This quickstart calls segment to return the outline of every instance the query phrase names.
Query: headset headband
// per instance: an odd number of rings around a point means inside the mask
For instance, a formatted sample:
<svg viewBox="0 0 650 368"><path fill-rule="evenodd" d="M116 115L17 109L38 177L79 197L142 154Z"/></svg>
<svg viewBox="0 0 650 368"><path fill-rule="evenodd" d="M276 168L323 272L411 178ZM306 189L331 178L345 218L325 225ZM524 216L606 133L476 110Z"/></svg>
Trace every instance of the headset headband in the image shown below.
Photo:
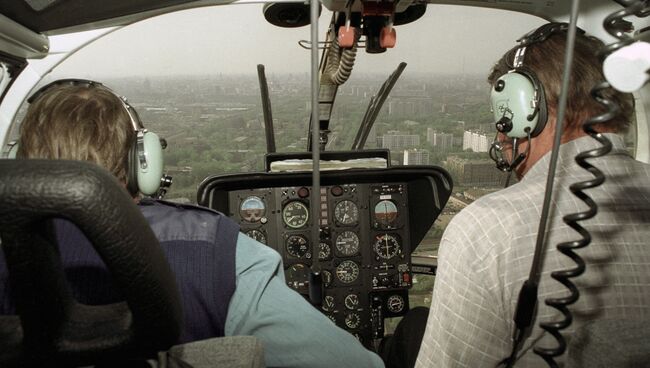
<svg viewBox="0 0 650 368"><path fill-rule="evenodd" d="M521 68L523 65L526 47L530 45L543 42L555 33L568 31L569 27L569 23L548 23L543 25L538 28L527 33L518 39L519 46L515 53L512 68ZM578 27L577 30L580 34L585 34L584 30Z"/></svg>
<svg viewBox="0 0 650 368"><path fill-rule="evenodd" d="M119 99L121 103L128 115L131 123L135 132L137 132L144 129L144 128L135 109L130 105L125 97L118 94L111 89L101 83L95 81L83 79L69 78L71 79L62 79L54 81L43 86L28 98L27 102L30 104L39 99L46 91L55 86L63 85L93 87L102 87Z"/></svg>

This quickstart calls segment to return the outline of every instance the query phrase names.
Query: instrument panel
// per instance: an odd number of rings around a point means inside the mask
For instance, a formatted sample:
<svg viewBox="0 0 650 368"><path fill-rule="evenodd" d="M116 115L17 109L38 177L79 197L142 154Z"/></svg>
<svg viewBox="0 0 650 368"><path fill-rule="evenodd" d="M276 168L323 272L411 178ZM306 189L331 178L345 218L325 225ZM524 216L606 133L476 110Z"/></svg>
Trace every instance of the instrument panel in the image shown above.
<svg viewBox="0 0 650 368"><path fill-rule="evenodd" d="M282 256L287 285L303 295L337 325L359 338L370 349L384 334L384 318L404 315L409 310L408 291L412 285L413 266L410 254L424 238L448 200L452 189L451 177L445 170L434 166L410 166L321 172L319 194L313 196L311 172L264 172L218 175L207 178L200 184L197 193L197 203L222 212L239 224L243 233L274 249Z"/></svg>
<svg viewBox="0 0 650 368"><path fill-rule="evenodd" d="M396 182L379 184L346 184L320 187L320 203L311 203L311 186L248 189L229 192L230 216L240 224L243 233L277 250L282 256L285 267L285 274L287 285L304 295L309 295L310 275L316 263L320 271L323 294L321 310L338 325L365 339L370 338L371 310L372 303L381 304L385 316L399 316L407 311L408 300L404 291L411 287L409 212L407 183ZM311 228L316 223L320 229L319 239L312 239ZM312 206L319 206L320 218L311 218Z"/></svg>

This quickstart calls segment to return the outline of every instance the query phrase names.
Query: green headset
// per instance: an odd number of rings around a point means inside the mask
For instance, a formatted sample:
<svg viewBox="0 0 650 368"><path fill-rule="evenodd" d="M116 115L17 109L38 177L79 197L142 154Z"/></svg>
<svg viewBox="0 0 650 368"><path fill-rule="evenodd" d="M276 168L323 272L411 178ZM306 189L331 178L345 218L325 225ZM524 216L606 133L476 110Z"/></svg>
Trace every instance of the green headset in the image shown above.
<svg viewBox="0 0 650 368"><path fill-rule="evenodd" d="M511 70L497 79L492 87L490 96L491 108L493 112L497 131L511 138L527 138L534 137L542 132L547 122L547 103L544 88L533 71L524 65L524 60L526 49L529 45L542 42L555 33L568 31L568 23L548 23L530 32L517 40L520 44L515 53Z"/></svg>
<svg viewBox="0 0 650 368"><path fill-rule="evenodd" d="M128 115L136 135L134 143L128 152L127 187L128 191L134 195L139 192L145 195L154 195L160 186L163 175L163 156L162 151L165 147L164 142L156 134L145 129L136 111L128 102L126 98L121 96L102 84L94 81L79 79L61 79L45 85L32 95L27 101L31 104L43 95L45 91L54 86L67 85L78 85L90 87L101 87L113 94L121 103ZM19 141L12 141L7 156L9 158L15 158L18 150Z"/></svg>

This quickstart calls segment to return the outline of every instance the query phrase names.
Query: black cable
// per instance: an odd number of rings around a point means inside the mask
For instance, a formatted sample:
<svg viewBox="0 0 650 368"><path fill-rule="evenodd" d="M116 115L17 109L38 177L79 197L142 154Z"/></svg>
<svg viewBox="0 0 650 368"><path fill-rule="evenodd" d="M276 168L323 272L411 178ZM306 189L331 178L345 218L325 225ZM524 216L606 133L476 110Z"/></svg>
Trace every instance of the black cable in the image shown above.
<svg viewBox="0 0 650 368"><path fill-rule="evenodd" d="M557 163L561 141L563 122L566 109L567 95L572 66L575 40L577 31L577 22L580 0L573 0L570 16L570 23L568 28L561 90L559 98L558 114L556 121L554 142L551 154L549 169L535 248L532 264L528 279L524 283L519 293L514 317L515 327L511 355L500 363L509 368L513 366L517 359L517 355L532 327L536 312L537 304L538 287L541 274L541 262L544 249L547 223Z"/></svg>
<svg viewBox="0 0 650 368"><path fill-rule="evenodd" d="M604 96L604 91L612 87L606 82L602 82L592 89L591 94L594 99L606 108L606 112L587 120L583 125L583 131L599 142L601 146L597 148L579 153L575 158L576 164L593 174L593 179L572 184L569 188L574 195L588 206L588 210L567 215L563 217L563 221L580 235L581 239L559 243L556 248L575 263L575 267L569 268L551 273L551 277L565 286L569 292L568 296L557 298L546 298L545 304L559 311L562 315L562 319L555 321L540 323L540 327L553 336L557 342L557 346L550 348L535 348L534 352L543 358L550 367L558 367L554 359L564 353L567 345L561 331L572 324L572 315L568 307L576 302L581 294L571 279L579 276L584 273L586 266L584 260L573 251L590 245L592 235L578 223L592 218L597 215L598 207L594 200L586 194L583 190L594 188L604 183L605 177L601 171L587 161L587 159L601 157L609 153L612 148L612 143L602 134L598 132L592 127L608 122L620 114L620 106L614 101ZM605 29L613 36L619 39L619 42L606 46L600 55L602 58L614 51L632 42L621 30L616 27L624 17L635 13L645 6L643 1L638 1L632 5L631 1L626 9L614 13L606 18L604 22Z"/></svg>
<svg viewBox="0 0 650 368"><path fill-rule="evenodd" d="M535 250L534 259L540 259L544 249L544 245L546 238L546 230L555 174L563 130L563 122L566 109L567 95L573 60L574 48L577 29L577 20L580 0L574 0L572 4L570 24L568 30L561 90L559 101L558 113L556 121L554 141L550 161L545 193L544 197ZM529 275L529 279L538 285L541 275L541 261L533 262Z"/></svg>

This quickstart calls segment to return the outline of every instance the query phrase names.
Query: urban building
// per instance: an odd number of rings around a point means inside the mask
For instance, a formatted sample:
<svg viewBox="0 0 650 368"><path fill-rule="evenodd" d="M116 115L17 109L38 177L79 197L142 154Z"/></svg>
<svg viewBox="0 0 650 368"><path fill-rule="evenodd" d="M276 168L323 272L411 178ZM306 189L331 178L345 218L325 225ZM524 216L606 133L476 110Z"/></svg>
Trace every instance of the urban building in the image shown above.
<svg viewBox="0 0 650 368"><path fill-rule="evenodd" d="M428 97L410 97L408 98L393 98L388 103L388 115L396 117L408 117L424 115L431 115L434 111L433 101Z"/></svg>
<svg viewBox="0 0 650 368"><path fill-rule="evenodd" d="M446 152L452 150L454 143L454 138L453 134L449 133L443 133L437 132L431 128L427 128L427 141L432 145L435 152Z"/></svg>
<svg viewBox="0 0 650 368"><path fill-rule="evenodd" d="M402 134L397 131L389 131L388 134L384 134L381 138L381 148L387 148L391 151L401 151L405 149L412 148L416 147L420 145L420 139L419 135Z"/></svg>
<svg viewBox="0 0 650 368"><path fill-rule="evenodd" d="M463 151L469 149L470 149L474 152L488 152L489 146L489 141L487 135L474 131L465 131L463 135L463 143L462 147Z"/></svg>
<svg viewBox="0 0 650 368"><path fill-rule="evenodd" d="M449 156L445 162L445 166L452 176L455 184L467 186L487 187L492 186L500 186L504 185L508 174L496 169L494 162L487 160L470 160L461 158L457 156Z"/></svg>
<svg viewBox="0 0 650 368"><path fill-rule="evenodd" d="M425 150L415 149L404 150L403 163L405 165L429 165L429 155L430 157L429 151Z"/></svg>

